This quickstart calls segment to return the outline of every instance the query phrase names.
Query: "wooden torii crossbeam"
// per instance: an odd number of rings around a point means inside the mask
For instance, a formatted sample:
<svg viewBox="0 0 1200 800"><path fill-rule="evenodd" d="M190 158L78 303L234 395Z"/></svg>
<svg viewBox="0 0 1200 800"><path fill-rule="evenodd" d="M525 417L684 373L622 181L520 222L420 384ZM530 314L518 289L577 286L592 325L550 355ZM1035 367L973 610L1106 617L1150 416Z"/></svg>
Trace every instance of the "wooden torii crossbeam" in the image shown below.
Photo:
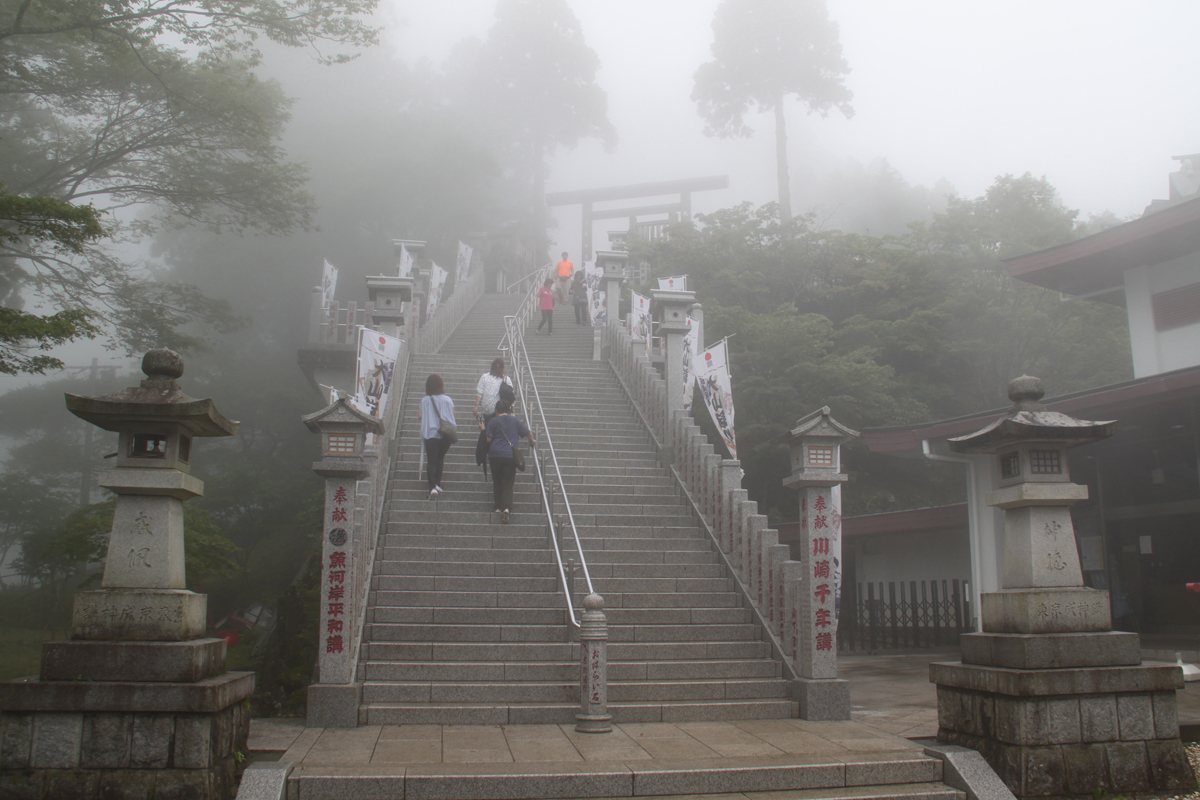
<svg viewBox="0 0 1200 800"><path fill-rule="evenodd" d="M582 260L586 261L592 259L592 226L595 221L606 219L629 218L633 222L641 215L680 213L686 218L691 217L691 196L693 192L729 188L729 175L723 175L670 181L550 193L545 194L546 207L574 205L582 205ZM678 201L647 206L611 209L594 209L593 203L659 196L679 195Z"/></svg>

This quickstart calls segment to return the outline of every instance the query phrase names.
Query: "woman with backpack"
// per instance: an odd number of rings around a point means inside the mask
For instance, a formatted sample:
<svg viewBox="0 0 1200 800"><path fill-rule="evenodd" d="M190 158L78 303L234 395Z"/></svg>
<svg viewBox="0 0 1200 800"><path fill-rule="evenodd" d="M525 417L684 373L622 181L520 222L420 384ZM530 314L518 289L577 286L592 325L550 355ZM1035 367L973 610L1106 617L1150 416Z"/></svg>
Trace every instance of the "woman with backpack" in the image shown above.
<svg viewBox="0 0 1200 800"><path fill-rule="evenodd" d="M511 414L512 404L506 400L498 400L496 407L496 414L488 424L485 431L489 447L489 457L493 478L493 494L496 512L501 514L500 523L508 525L513 502L513 485L515 480L519 440L524 437L536 445L532 432L519 418Z"/></svg>
<svg viewBox="0 0 1200 800"><path fill-rule="evenodd" d="M443 472L444 459L449 447L457 437L457 433L445 432L443 427L447 422L451 429L456 429L453 400L445 394L443 379L437 374L431 374L426 381L426 394L422 399L418 408L421 434L425 448L427 459L426 475L429 488L429 498L433 499L444 491L440 485Z"/></svg>
<svg viewBox="0 0 1200 800"><path fill-rule="evenodd" d="M488 446L484 432L485 427L495 415L497 402L501 399L509 399L510 405L516 400L511 380L505 373L505 364L503 358L497 357L491 363L489 370L482 375L477 384L475 405L473 411L481 431L476 450L476 463L482 466L486 477L488 467L487 460Z"/></svg>

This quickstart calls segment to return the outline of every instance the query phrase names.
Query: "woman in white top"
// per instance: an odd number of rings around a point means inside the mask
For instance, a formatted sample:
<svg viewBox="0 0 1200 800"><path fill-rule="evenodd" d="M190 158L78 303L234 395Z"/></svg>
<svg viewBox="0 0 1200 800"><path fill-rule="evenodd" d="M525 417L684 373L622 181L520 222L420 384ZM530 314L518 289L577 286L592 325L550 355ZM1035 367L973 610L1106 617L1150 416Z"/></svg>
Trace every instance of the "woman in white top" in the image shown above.
<svg viewBox="0 0 1200 800"><path fill-rule="evenodd" d="M495 414L496 403L499 398L500 386L506 384L512 386L511 379L506 376L504 370L504 360L498 356L492 362L488 372L482 375L477 385L475 406L473 412L477 417L482 409L484 417L481 421L484 426L488 423Z"/></svg>
<svg viewBox="0 0 1200 800"><path fill-rule="evenodd" d="M454 404L452 399L444 393L444 382L438 374L431 374L426 381L426 394L422 399L418 409L421 433L427 456L427 477L431 500L444 491L440 485L443 472L444 457L451 443L439 430L441 423L445 421L457 426L454 416Z"/></svg>

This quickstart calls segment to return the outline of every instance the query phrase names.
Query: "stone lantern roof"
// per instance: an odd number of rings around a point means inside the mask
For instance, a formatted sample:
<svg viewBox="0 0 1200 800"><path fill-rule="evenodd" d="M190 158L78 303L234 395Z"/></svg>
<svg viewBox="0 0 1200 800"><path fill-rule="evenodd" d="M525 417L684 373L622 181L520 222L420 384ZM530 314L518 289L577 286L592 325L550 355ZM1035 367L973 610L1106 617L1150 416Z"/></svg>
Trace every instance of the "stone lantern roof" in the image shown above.
<svg viewBox="0 0 1200 800"><path fill-rule="evenodd" d="M1044 394L1042 382L1037 377L1021 376L1008 383L1008 396L1015 404L1006 415L973 433L947 440L950 451L962 453L993 453L1006 446L1020 442L1039 441L1064 443L1068 448L1108 438L1116 432L1116 420L1096 421L1082 420L1060 412L1048 411L1040 401Z"/></svg>
<svg viewBox="0 0 1200 800"><path fill-rule="evenodd" d="M384 426L380 419L363 412L351 405L345 397L339 397L336 401L316 412L300 418L312 433L321 433L323 426L361 425L365 426L367 432L379 435L384 433Z"/></svg>
<svg viewBox="0 0 1200 800"><path fill-rule="evenodd" d="M148 376L140 384L109 395L94 397L66 394L66 406L73 414L102 429L119 432L136 423L175 423L187 428L193 436L206 437L233 435L241 423L226 418L217 411L211 399L195 399L184 393L175 382L184 372L183 359L176 353L164 347L146 352L142 362L142 370Z"/></svg>

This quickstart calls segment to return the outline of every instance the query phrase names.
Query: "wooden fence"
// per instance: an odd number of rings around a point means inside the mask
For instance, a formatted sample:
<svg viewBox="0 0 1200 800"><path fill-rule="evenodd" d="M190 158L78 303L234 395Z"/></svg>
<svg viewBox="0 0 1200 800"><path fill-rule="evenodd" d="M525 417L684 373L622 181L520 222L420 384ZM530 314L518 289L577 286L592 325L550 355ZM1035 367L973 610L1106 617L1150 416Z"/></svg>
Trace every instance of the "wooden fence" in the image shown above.
<svg viewBox="0 0 1200 800"><path fill-rule="evenodd" d="M883 582L844 586L838 625L839 650L844 652L934 648L958 646L958 634L970 632L972 619L966 581L950 580Z"/></svg>

